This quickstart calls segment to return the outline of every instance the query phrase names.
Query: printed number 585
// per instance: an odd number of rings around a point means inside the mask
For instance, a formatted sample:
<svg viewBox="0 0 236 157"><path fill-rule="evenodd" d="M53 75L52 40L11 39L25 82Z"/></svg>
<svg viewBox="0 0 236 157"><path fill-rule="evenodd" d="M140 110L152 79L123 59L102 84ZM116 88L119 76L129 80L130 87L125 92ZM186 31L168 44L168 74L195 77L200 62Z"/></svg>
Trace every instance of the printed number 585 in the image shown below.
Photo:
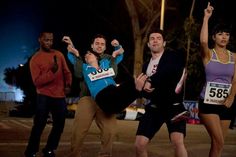
<svg viewBox="0 0 236 157"><path fill-rule="evenodd" d="M212 97L223 98L221 97L226 98L228 95L228 90L226 89L216 88L212 88L211 87L209 96Z"/></svg>

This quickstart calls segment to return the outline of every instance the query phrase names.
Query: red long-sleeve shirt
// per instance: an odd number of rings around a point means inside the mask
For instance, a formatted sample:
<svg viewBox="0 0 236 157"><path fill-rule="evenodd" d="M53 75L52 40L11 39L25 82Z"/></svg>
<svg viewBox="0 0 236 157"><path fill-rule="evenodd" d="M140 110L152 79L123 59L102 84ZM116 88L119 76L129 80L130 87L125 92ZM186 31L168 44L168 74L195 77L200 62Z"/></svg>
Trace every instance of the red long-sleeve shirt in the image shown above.
<svg viewBox="0 0 236 157"><path fill-rule="evenodd" d="M51 52L45 52L41 50L37 51L33 56L30 61L30 69L32 78L38 94L41 94L46 95L51 97L60 98L65 97L65 91L64 93L65 86L69 85L70 86L72 82L72 75L68 67L64 57L62 53L56 50L52 49ZM51 70L53 65L55 61L53 56L56 56L56 58L58 66L58 69L54 74Z"/></svg>

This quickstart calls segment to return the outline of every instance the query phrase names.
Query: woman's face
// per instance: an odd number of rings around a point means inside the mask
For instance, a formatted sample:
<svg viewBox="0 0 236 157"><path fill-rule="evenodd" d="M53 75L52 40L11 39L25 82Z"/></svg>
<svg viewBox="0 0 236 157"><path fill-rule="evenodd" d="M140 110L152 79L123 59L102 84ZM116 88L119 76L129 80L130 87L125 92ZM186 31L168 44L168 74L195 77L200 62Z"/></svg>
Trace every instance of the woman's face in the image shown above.
<svg viewBox="0 0 236 157"><path fill-rule="evenodd" d="M91 64L93 62L97 62L97 58L94 54L89 51L85 54L85 59L86 63Z"/></svg>
<svg viewBox="0 0 236 157"><path fill-rule="evenodd" d="M212 37L215 42L215 44L221 47L226 47L229 42L230 37L230 33L224 32L219 32L217 33Z"/></svg>

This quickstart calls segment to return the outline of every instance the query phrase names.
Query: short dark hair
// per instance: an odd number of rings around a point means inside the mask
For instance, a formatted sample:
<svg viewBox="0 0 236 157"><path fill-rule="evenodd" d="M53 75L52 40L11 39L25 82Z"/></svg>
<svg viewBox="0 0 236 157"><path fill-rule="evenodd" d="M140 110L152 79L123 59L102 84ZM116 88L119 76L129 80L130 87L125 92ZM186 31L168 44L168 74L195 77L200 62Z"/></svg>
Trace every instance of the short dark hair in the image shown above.
<svg viewBox="0 0 236 157"><path fill-rule="evenodd" d="M107 44L107 42L106 37L104 35L100 34L95 34L97 35L94 35L91 41L91 44L94 42L96 38L103 38Z"/></svg>
<svg viewBox="0 0 236 157"><path fill-rule="evenodd" d="M222 23L218 23L220 24L215 25L212 30L211 34L214 35L221 32L231 33L231 27L229 25Z"/></svg>
<svg viewBox="0 0 236 157"><path fill-rule="evenodd" d="M166 40L165 37L166 37L165 32L161 29L158 28L150 30L148 34L147 35L148 41L150 36L152 33L158 33L162 35L164 42Z"/></svg>
<svg viewBox="0 0 236 157"><path fill-rule="evenodd" d="M90 49L85 53L83 58L85 58L85 55L90 52L91 53L95 55L98 61L101 59L99 54L94 51L91 49Z"/></svg>
<svg viewBox="0 0 236 157"><path fill-rule="evenodd" d="M50 33L48 34L53 34L53 35L55 34L51 31L43 31L39 33L39 37L41 37L45 34Z"/></svg>

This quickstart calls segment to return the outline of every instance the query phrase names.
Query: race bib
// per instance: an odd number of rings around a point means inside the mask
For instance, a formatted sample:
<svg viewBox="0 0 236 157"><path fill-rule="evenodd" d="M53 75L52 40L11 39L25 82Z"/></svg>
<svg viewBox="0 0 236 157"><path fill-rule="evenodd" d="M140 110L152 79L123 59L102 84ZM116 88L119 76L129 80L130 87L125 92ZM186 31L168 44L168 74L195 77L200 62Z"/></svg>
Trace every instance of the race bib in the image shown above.
<svg viewBox="0 0 236 157"><path fill-rule="evenodd" d="M114 70L112 69L114 68L109 68L107 69L99 69L89 74L88 77L89 77L91 81L96 81L94 80L102 79L108 77L114 76L115 74Z"/></svg>
<svg viewBox="0 0 236 157"><path fill-rule="evenodd" d="M225 98L227 98L230 92L231 88L231 86L233 85L229 84L214 82L208 82L206 87L204 103L220 105L222 105L225 100Z"/></svg>

